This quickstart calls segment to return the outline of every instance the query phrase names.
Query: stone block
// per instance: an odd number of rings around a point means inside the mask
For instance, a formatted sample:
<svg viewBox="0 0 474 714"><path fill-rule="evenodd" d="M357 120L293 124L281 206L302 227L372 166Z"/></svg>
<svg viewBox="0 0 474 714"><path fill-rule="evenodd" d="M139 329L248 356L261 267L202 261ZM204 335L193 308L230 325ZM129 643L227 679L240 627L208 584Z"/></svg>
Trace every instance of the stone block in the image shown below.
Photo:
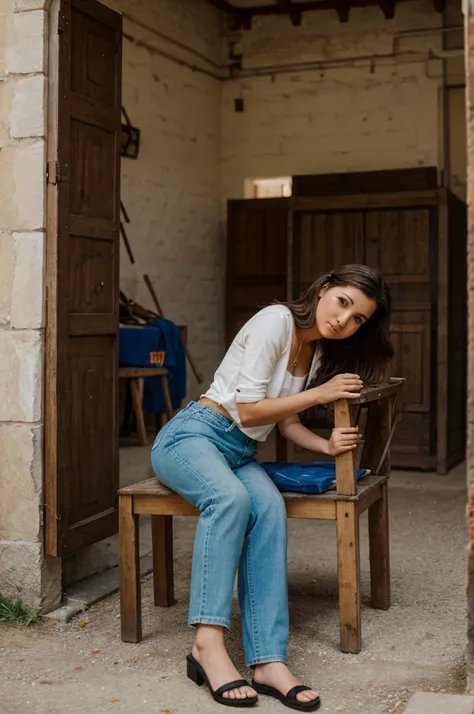
<svg viewBox="0 0 474 714"><path fill-rule="evenodd" d="M6 146L10 142L9 133L9 118L11 109L13 93L14 80L8 80L0 81L0 148ZM1 14L0 16L0 23L1 21Z"/></svg>
<svg viewBox="0 0 474 714"><path fill-rule="evenodd" d="M51 0L15 0L14 5L14 9L16 13L20 12L36 10L48 9L51 3Z"/></svg>
<svg viewBox="0 0 474 714"><path fill-rule="evenodd" d="M25 606L32 608L40 607L42 602L41 584L43 561L42 550L40 542L0 541L0 593L9 598L21 598Z"/></svg>
<svg viewBox="0 0 474 714"><path fill-rule="evenodd" d="M44 326L44 244L45 234L41 232L34 232L30 233L13 233L15 251L14 274L11 302L11 327L19 329L37 329Z"/></svg>
<svg viewBox="0 0 474 714"><path fill-rule="evenodd" d="M47 47L46 32L47 25L45 12L41 10L15 14L13 18L13 36L7 49L7 58L6 65L7 73L14 74L28 74L45 72L46 66Z"/></svg>
<svg viewBox="0 0 474 714"><path fill-rule="evenodd" d="M41 469L42 460L41 456L41 428L26 425L9 423L0 425L0 539L12 541L19 540L33 542L39 538L40 532L40 515L42 478Z"/></svg>
<svg viewBox="0 0 474 714"><path fill-rule="evenodd" d="M5 147L0 152L0 204L2 208L0 215L0 229L6 229L14 231L41 230L45 228L45 143L43 139L31 142L23 142L19 144Z"/></svg>
<svg viewBox="0 0 474 714"><path fill-rule="evenodd" d="M13 92L11 108L9 119L9 133L11 137L16 139L34 137L41 137L45 136L45 114L46 80L44 75L36 75L36 76L19 79L13 83Z"/></svg>
<svg viewBox="0 0 474 714"><path fill-rule="evenodd" d="M13 281L14 267L14 244L12 234L7 232L0 232L0 326L6 326L10 323L11 311L11 305Z"/></svg>
<svg viewBox="0 0 474 714"><path fill-rule="evenodd" d="M43 340L40 332L27 330L17 331L0 330L0 353L2 357L0 373L0 421L33 422L40 420L42 412L42 352Z"/></svg>
<svg viewBox="0 0 474 714"><path fill-rule="evenodd" d="M404 714L474 714L474 697L470 696L455 695L419 692L412 696L405 710Z"/></svg>

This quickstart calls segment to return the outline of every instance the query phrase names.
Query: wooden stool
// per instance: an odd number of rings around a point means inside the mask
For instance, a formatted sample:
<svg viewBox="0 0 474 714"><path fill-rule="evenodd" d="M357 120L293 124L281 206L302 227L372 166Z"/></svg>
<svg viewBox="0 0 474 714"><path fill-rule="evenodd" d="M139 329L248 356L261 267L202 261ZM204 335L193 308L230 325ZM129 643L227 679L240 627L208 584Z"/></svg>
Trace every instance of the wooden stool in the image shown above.
<svg viewBox="0 0 474 714"><path fill-rule="evenodd" d="M136 418L138 438L140 445L147 446L148 440L143 410L143 402L144 380L147 377L153 377L160 376L161 380L165 402L167 419L169 420L173 417L174 413L169 390L168 378L169 370L163 367L135 368L131 367L119 368L119 379L130 379L130 385L134 412Z"/></svg>
<svg viewBox="0 0 474 714"><path fill-rule="evenodd" d="M368 411L364 450L361 461L362 467L380 472L366 477L356 483L353 451L336 457L336 490L319 495L283 494L289 518L336 520L337 536L340 630L340 647L343 652L357 654L361 647L359 518L364 511L369 510L370 569L371 575L371 601L374 608L385 610L390 606L389 530L387 483L390 471L389 444L396 424L392 422L394 398L401 387L402 381L394 381L376 388L365 390L359 400L341 400L335 403L335 424L339 427L350 426L353 422L354 405L368 405ZM167 607L174 604L172 516L200 515L198 509L153 478L119 490L119 541L121 636L123 642L140 642L142 637L140 569L139 562L139 515L151 515L152 529L154 584L154 604Z"/></svg>

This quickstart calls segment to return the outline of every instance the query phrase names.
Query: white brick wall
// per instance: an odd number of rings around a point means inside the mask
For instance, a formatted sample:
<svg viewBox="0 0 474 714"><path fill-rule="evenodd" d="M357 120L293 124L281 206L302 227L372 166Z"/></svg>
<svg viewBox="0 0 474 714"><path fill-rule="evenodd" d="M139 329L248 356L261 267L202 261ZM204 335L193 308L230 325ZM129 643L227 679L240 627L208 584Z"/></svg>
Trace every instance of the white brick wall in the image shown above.
<svg viewBox="0 0 474 714"><path fill-rule="evenodd" d="M149 273L167 318L189 327L189 347L206 380L210 380L222 352L223 339L224 263L224 237L220 216L220 117L221 85L215 79L175 63L153 52L152 47L209 70L213 67L195 55L167 42L153 31L165 34L220 63L221 55L220 15L206 3L189 0L151 2L147 0L107 0L110 6L124 13L124 34L144 42L148 47L139 46L125 37L123 43L123 103L132 123L141 129L141 146L138 160L123 159L121 196L132 221L126 228L136 260L134 267L130 264L125 248L121 246L121 286L128 296L151 308L153 304L142 279L143 273ZM189 396L194 397L202 391L189 369Z"/></svg>
<svg viewBox="0 0 474 714"><path fill-rule="evenodd" d="M225 84L223 100L223 138L222 161L224 196L242 197L245 177L387 169L438 164L440 62L426 62L415 56L409 63L408 52L423 52L440 46L440 35L430 35L400 40L400 58L350 66L350 58L371 55L384 55L391 52L396 35L407 30L440 27L441 19L429 0L398 4L394 20L386 20L378 7L352 10L348 24L340 24L335 12L313 12L305 16L301 27L294 28L286 16L263 18L255 21L253 30L242 35L243 68L298 62L347 60L348 66L336 66L264 77L240 78ZM245 113L234 113L234 97L244 97Z"/></svg>

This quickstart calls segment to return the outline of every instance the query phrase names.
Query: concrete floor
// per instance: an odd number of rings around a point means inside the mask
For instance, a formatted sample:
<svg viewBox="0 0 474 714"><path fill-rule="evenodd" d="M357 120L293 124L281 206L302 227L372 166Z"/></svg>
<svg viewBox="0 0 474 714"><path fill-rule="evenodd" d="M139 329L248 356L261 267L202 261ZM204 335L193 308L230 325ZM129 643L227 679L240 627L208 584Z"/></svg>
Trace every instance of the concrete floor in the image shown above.
<svg viewBox="0 0 474 714"><path fill-rule="evenodd" d="M392 537L392 608L389 612L372 611L369 606L369 578L366 516L362 520L362 603L363 651L357 656L343 655L338 648L338 623L335 527L330 522L290 521L289 582L291 609L290 665L301 678L321 691L324 713L399 714L412 694L418 690L458 693L464 690L464 655L466 644L465 557L467 539L465 523L465 476L463 466L446 475L394 472L390 484L390 506ZM176 556L175 569L177 604L169 610L153 607L150 578L143 583L143 619L145 640L139 645L123 644L119 638L119 595L112 595L64 627L50 622L32 630L0 627L0 713L5 714L99 714L109 711L139 714L160 712L202 714L221 711L204 688L199 689L184 677L184 658L192 643L192 633L186 625L191 557L195 520L177 518L175 528ZM123 482L145 478L148 467L148 450L133 448L122 452ZM229 648L238 666L243 668L240 643L238 609L235 602L233 630L229 638ZM288 712L280 703L261 698L258 712Z"/></svg>

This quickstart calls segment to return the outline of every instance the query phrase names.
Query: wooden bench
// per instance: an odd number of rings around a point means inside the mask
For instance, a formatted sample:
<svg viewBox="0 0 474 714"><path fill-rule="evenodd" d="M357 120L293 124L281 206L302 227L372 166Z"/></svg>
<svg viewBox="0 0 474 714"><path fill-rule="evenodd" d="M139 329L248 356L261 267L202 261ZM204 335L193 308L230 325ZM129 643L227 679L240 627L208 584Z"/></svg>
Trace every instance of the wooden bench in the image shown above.
<svg viewBox="0 0 474 714"><path fill-rule="evenodd" d="M147 432L143 410L144 379L148 377L161 377L162 386L165 403L167 420L171 419L174 413L169 388L168 380L169 370L163 367L148 367L144 368L126 367L121 367L119 370L119 379L126 379L130 381L131 394L132 398L133 408L136 420L138 441L141 445L146 446L148 442Z"/></svg>
<svg viewBox="0 0 474 714"><path fill-rule="evenodd" d="M357 411L362 407L368 406L364 449L360 465L373 473L356 483L353 451L336 458L336 490L319 495L284 494L288 518L336 520L337 538L340 626L340 648L344 652L357 654L361 648L359 516L368 509L369 523L371 589L371 603L374 608L385 610L390 606L389 526L387 485L390 469L389 446L395 427L394 404L402 386L402 380L394 380L386 384L364 391L360 399L348 401L343 399L335 403L335 425L341 427L353 425ZM168 607L174 603L173 565L173 538L172 519L174 515L199 515L197 508L153 478L119 490L119 547L120 581L121 641L137 643L142 639L138 520L140 515L151 514L155 605Z"/></svg>

